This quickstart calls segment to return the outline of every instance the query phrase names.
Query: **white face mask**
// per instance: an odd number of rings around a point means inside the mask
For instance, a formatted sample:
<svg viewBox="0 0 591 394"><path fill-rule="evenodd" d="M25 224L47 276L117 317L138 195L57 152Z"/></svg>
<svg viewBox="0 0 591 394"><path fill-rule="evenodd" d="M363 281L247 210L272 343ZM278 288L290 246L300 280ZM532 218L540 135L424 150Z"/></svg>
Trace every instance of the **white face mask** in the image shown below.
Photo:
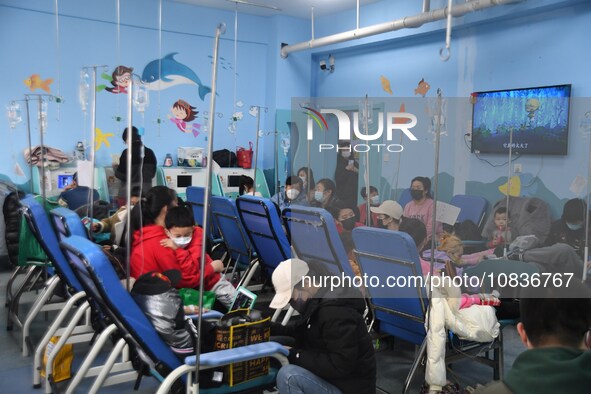
<svg viewBox="0 0 591 394"><path fill-rule="evenodd" d="M292 200L296 199L299 195L299 190L295 189L288 189L290 190L286 190L286 192L285 192L288 199Z"/></svg>
<svg viewBox="0 0 591 394"><path fill-rule="evenodd" d="M302 176L298 177L301 179L304 186L305 188L307 179L306 177L300 177Z"/></svg>
<svg viewBox="0 0 591 394"><path fill-rule="evenodd" d="M176 245L181 248L185 248L188 246L192 239L192 237L181 237L177 238L171 238Z"/></svg>
<svg viewBox="0 0 591 394"><path fill-rule="evenodd" d="M380 204L380 200L379 195L375 195L370 198L370 204L376 206L378 206Z"/></svg>
<svg viewBox="0 0 591 394"><path fill-rule="evenodd" d="M323 202L324 198L324 193L320 191L315 191L314 194L314 199L319 202Z"/></svg>
<svg viewBox="0 0 591 394"><path fill-rule="evenodd" d="M342 154L342 156L346 159L347 159L351 156L351 152L347 151L343 151Z"/></svg>

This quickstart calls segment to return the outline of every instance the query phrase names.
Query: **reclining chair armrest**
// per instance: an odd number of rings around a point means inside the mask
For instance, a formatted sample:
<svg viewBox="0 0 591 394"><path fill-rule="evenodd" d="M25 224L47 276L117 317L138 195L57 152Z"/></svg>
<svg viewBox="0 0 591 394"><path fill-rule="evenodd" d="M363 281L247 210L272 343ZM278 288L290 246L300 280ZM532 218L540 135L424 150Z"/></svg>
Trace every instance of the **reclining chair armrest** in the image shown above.
<svg viewBox="0 0 591 394"><path fill-rule="evenodd" d="M273 357L279 360L283 366L288 364L287 359L289 352L287 348L276 342L262 342L264 343L253 344L232 349L228 349L201 354L200 359L201 369L208 369L263 357ZM185 365L194 366L196 361L196 356L190 356L185 358Z"/></svg>

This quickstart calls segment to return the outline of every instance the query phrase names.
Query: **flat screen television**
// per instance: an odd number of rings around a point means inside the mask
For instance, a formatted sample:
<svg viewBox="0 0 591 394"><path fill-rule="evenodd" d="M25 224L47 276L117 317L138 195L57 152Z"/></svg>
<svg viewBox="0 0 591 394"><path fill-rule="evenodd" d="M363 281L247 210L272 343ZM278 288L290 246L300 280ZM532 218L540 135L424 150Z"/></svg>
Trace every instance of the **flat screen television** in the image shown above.
<svg viewBox="0 0 591 394"><path fill-rule="evenodd" d="M472 93L471 98L473 108L471 153L508 154L509 149L510 135L512 130L512 152L521 155L566 155L568 144L568 131L571 85L558 85L554 86L480 92Z"/></svg>

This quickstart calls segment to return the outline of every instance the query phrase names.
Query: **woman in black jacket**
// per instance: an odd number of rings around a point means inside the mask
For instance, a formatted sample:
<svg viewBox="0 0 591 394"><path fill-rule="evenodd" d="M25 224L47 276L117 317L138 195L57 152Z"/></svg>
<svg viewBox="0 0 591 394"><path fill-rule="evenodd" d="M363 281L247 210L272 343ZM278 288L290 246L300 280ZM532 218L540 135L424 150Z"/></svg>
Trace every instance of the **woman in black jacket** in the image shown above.
<svg viewBox="0 0 591 394"><path fill-rule="evenodd" d="M127 148L122 152L118 165L115 169L115 175L122 183L119 193L120 198L125 199L127 186L131 185L132 190L141 187L141 194L147 193L152 186L152 180L156 174L157 160L153 151L143 145L138 129L134 126L132 127L131 142L132 155L131 160L131 181L127 180ZM123 141L127 144L127 137L128 129L126 128L122 135Z"/></svg>
<svg viewBox="0 0 591 394"><path fill-rule="evenodd" d="M359 163L355 160L350 141L345 142L340 142L338 146L335 175L336 192L337 196L346 203L346 205L350 207L357 206L359 167Z"/></svg>
<svg viewBox="0 0 591 394"><path fill-rule="evenodd" d="M272 335L287 336L295 339L288 356L290 364L281 368L277 376L277 387L281 393L375 393L376 381L376 363L374 349L363 318L365 303L363 297L356 289L344 287L333 289L327 286L320 286L322 278L328 278L330 274L317 263L307 263L298 259L291 259L281 263L274 271L272 278L276 293L270 305L271 308L281 308L289 304L300 313L300 318L295 325L282 326L274 323L271 328Z"/></svg>

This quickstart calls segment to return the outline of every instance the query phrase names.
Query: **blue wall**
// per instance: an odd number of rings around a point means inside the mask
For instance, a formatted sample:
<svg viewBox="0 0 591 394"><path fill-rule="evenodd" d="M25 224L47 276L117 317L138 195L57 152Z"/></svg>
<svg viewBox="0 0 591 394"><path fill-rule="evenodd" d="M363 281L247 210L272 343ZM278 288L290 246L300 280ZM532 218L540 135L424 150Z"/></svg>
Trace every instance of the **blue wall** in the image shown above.
<svg viewBox="0 0 591 394"><path fill-rule="evenodd" d="M3 49L0 101L6 103L14 99L22 99L24 93L31 93L22 81L33 74L40 74L43 79L54 78L50 93L63 96L65 100L58 110L55 103L50 103L45 143L69 153L73 151L77 140L90 141L89 117L85 117L78 102L78 86L81 66L107 64L109 75L118 64L132 66L139 75L147 63L159 57L158 32L158 1L133 0L121 2L120 44L117 43L116 1L64 0L59 1L60 48L56 44L56 21L52 2L36 0L17 1L1 0L0 5L0 45ZM218 22L227 22L227 32L220 42L220 54L228 68L219 67L217 110L223 117L216 117L215 149L245 146L255 139L255 118L247 114L251 105L268 105L266 95L268 85L276 86L268 77L269 29L266 18L243 14L239 15L237 62L234 58L234 13L202 8L164 1L163 6L162 56L177 51L176 60L192 69L205 85L210 85L213 36ZM151 103L145 114L145 120L134 110L134 125L145 127L144 143L156 151L159 162L163 162L166 152L175 155L177 146L206 146L205 135L182 134L167 117L174 102L180 98L197 107L199 115L196 121L205 124L204 113L209 110L209 94L201 101L195 85L178 85L165 90L149 92ZM127 95L117 95L102 91L97 94L97 127L113 135L110 148L102 147L96 155L98 165L110 165L112 153L118 156L124 147L120 135L127 123L124 119L117 122L115 115L125 117ZM21 153L27 145L25 121L11 132L5 120L0 123L0 132L8 143L0 147L0 172L8 174L19 183L26 179L15 177L12 160L17 159L28 174ZM234 135L227 130L233 110L245 112ZM33 145L39 142L37 124L33 118ZM274 120L274 112L263 114L262 123L264 128L266 116ZM235 108L234 99L243 101L245 107ZM234 88L234 69L238 74ZM99 83L109 83L99 77ZM38 89L33 93L45 93Z"/></svg>
<svg viewBox="0 0 591 394"><path fill-rule="evenodd" d="M505 6L465 16L454 21L451 59L447 62L439 61L438 50L445 44L444 22L436 22L417 29L409 29L319 49L313 55L313 94L322 97L362 97L368 93L374 103L389 102L386 97L394 97L406 104L407 111L416 113L420 120L416 130L419 142L406 144L401 157L399 187L405 187L413 176L434 174L434 145L427 126L428 118L424 111L429 105L428 98L433 98L438 87L447 99L447 135L442 136L441 147L440 172L448 172L455 180L453 188L455 194L466 192L466 182L499 183L504 183L508 172L506 156L488 155L482 157L497 166L493 167L469 152L464 139L471 126L471 109L468 98L471 92L569 83L573 85L568 156L556 157L525 156L514 161L523 165L521 195L537 195L550 201L555 215L561 210L562 200L579 196L568 190L577 173L586 179L589 156L589 140L578 129L585 112L591 110L591 85L587 65L591 64L591 52L586 38L591 34L591 3L579 1L530 1L511 6ZM316 37L352 29L355 22L353 13L347 12L336 17L322 18L317 23ZM366 20L377 23L403 16L384 1L362 9ZM382 175L390 181L395 180L397 158L390 155L388 162L383 162ZM335 73L322 72L317 66L319 59L327 59L329 53L336 57ZM413 90L422 77L432 85L426 99L417 98ZM383 91L380 82L381 74L390 80L393 92L391 96ZM498 191L487 196L493 201L502 195ZM420 10L404 9L410 16ZM442 6L432 1L432 9Z"/></svg>
<svg viewBox="0 0 591 394"><path fill-rule="evenodd" d="M417 174L429 175L434 173L433 139L425 122L429 101L413 95L418 82L423 78L432 86L426 98L433 98L438 87L447 99L447 134L442 139L440 172L451 174L453 193L462 193L477 183L496 185L507 176L506 156L485 156L495 167L477 159L466 147L463 136L470 128L471 109L467 99L469 92L568 83L573 85L568 157L521 157L515 162L523 164L522 194L550 193L555 215L560 210L560 201L575 196L568 189L577 173L587 178L588 140L579 130L580 121L590 108L591 83L588 76L591 53L587 39L591 34L591 3L583 0L530 0L467 15L454 20L452 56L448 62L440 62L438 52L445 40L444 21L293 54L282 60L278 54L282 42L293 44L310 39L310 20L281 16L262 17L239 13L237 64L234 55L234 13L163 1L162 55L178 51L177 60L192 68L207 86L211 77L210 58L215 27L221 21L226 22L228 31L221 41L220 54L232 68L219 69L217 111L224 116L216 119L215 149L245 146L255 139L255 119L248 114L249 105L261 105L269 109L261 115L261 128L266 131L285 130L286 111L291 108L292 98L311 96L360 98L368 94L376 105L381 105L380 98L394 97L400 100L390 103L395 110L401 101L422 119L416 129L420 141L406 144L400 159L399 187L403 187ZM0 0L0 44L3 48L0 101L7 103L29 92L23 81L32 74L57 79L50 87L66 99L57 112L55 103L49 105L49 124L45 138L47 144L71 153L77 140L90 140L89 120L81 111L78 102L79 69L86 65L109 64L109 73L119 64L132 66L139 74L148 62L158 57L158 0L128 0L121 3L120 49L117 48L116 1L59 0L60 48L57 52L54 2L39 0ZM155 150L160 161L179 146L206 146L205 138L181 133L166 117L173 102L182 97L198 108L201 122L209 106L209 95L202 102L195 86L181 85L159 92L151 92L151 105L145 114L146 144ZM115 133L110 148L103 147L96 153L99 165L110 165L112 154L118 155L124 147L119 135L127 123L113 119L125 113L125 96L103 92L98 93L97 126L105 132ZM24 121L13 131L3 120L0 130L4 143L0 147L0 173L8 174L17 182L24 182L27 177L16 177L12 168L15 160L26 170L21 154L27 143ZM382 1L362 8L360 24L366 26L420 13L420 3ZM355 10L316 19L315 34L317 38L355 28ZM260 142L259 166L273 168L273 137L267 135ZM394 187L398 166L398 156L380 157L386 181ZM336 57L336 71L332 74L319 71L318 61L331 53ZM234 135L227 130L233 110L242 110L245 116ZM390 80L393 92L391 97L382 90L379 79L382 74ZM33 145L39 142L37 126L33 118ZM432 9L443 7L447 1L431 1ZM141 116L134 112L134 124L142 126ZM244 103L244 108L235 108L234 97ZM234 69L237 65L238 74L234 89ZM499 196L487 193L492 201Z"/></svg>

